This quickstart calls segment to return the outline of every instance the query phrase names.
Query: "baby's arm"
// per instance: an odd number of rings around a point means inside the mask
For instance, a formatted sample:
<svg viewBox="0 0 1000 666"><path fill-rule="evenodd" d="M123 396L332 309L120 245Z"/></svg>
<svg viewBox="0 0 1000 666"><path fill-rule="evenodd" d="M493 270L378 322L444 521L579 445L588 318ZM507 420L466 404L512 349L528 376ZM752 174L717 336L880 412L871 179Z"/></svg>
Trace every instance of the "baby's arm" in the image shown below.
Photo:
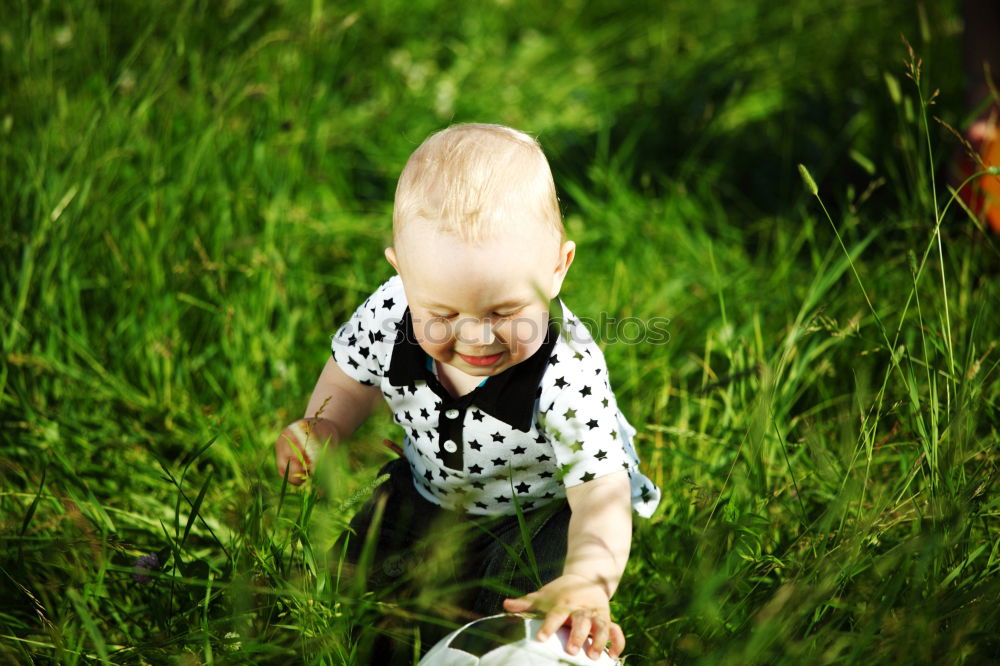
<svg viewBox="0 0 1000 666"><path fill-rule="evenodd" d="M552 581L537 591L519 599L509 599L504 602L505 609L513 613L539 609L547 614L538 638L544 641L570 618L572 627L567 650L576 655L589 635L593 640L588 656L596 659L610 638L612 656L616 657L623 651L625 640L620 627L611 621L609 602L622 576L630 549L631 539L631 493L628 472L623 470L566 489L567 497L572 513L569 526L566 562L562 576Z"/></svg>
<svg viewBox="0 0 1000 666"><path fill-rule="evenodd" d="M382 396L378 387L363 384L345 374L332 357L327 362L312 393L304 417L285 428L275 443L276 462L279 475L284 476L287 465L289 482L298 485L304 481L314 463L306 451L304 432L314 442L320 445L328 441L332 445L352 435L359 426L366 420Z"/></svg>

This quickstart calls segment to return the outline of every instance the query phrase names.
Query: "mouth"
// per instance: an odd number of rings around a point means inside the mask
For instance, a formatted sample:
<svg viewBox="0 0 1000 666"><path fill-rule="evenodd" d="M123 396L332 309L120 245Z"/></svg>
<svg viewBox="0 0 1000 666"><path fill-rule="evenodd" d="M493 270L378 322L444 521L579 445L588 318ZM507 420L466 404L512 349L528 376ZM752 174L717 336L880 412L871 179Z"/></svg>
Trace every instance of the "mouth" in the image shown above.
<svg viewBox="0 0 1000 666"><path fill-rule="evenodd" d="M487 367L493 365L499 361L503 354L498 352L497 354L477 356L458 354L463 361L472 366L481 367Z"/></svg>

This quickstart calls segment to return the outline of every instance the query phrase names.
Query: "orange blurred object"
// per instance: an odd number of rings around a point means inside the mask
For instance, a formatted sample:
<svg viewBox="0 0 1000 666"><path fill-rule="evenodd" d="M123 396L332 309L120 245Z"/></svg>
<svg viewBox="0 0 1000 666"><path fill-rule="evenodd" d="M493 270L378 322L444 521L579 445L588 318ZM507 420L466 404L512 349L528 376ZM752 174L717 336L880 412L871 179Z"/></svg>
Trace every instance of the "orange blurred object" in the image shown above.
<svg viewBox="0 0 1000 666"><path fill-rule="evenodd" d="M971 182L961 190L960 194L972 212L987 224L995 233L1000 233L1000 175L983 174ZM994 136L982 143L980 150L980 154L986 167L995 166L1000 166L1000 137ZM967 159L962 162L961 173L963 180L977 171L981 171L983 167Z"/></svg>

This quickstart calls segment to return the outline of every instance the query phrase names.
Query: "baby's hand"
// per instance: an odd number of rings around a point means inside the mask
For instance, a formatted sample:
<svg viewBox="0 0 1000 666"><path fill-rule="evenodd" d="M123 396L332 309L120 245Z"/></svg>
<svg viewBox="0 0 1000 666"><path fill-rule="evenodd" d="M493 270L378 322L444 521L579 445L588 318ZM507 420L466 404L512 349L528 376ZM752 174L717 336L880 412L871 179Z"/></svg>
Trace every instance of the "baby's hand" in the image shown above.
<svg viewBox="0 0 1000 666"><path fill-rule="evenodd" d="M505 599L503 606L509 612L541 611L547 614L537 637L540 641L546 640L564 624L571 623L571 632L565 649L571 654L576 654L582 647L587 637L591 636L592 642L587 654L592 659L597 659L610 639L611 645L609 652L612 658L617 658L625 648L625 639L621 628L610 619L609 599L603 586L570 573L557 578L536 591L518 599Z"/></svg>
<svg viewBox="0 0 1000 666"><path fill-rule="evenodd" d="M311 472L314 462L309 450L316 450L316 439L317 435L313 430L309 419L300 419L287 426L279 436L275 444L276 464L279 475L284 477L287 466L288 474L288 481L294 485L301 485Z"/></svg>

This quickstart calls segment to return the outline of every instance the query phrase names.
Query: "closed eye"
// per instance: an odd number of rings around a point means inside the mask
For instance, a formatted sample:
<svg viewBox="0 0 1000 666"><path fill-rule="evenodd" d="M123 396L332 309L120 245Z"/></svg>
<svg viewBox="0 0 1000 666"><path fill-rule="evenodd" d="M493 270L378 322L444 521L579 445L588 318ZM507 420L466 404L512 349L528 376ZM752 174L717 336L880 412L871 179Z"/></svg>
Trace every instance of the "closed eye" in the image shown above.
<svg viewBox="0 0 1000 666"><path fill-rule="evenodd" d="M512 317L519 313L523 308L519 308L508 312L493 312L492 315L497 318L504 319Z"/></svg>

